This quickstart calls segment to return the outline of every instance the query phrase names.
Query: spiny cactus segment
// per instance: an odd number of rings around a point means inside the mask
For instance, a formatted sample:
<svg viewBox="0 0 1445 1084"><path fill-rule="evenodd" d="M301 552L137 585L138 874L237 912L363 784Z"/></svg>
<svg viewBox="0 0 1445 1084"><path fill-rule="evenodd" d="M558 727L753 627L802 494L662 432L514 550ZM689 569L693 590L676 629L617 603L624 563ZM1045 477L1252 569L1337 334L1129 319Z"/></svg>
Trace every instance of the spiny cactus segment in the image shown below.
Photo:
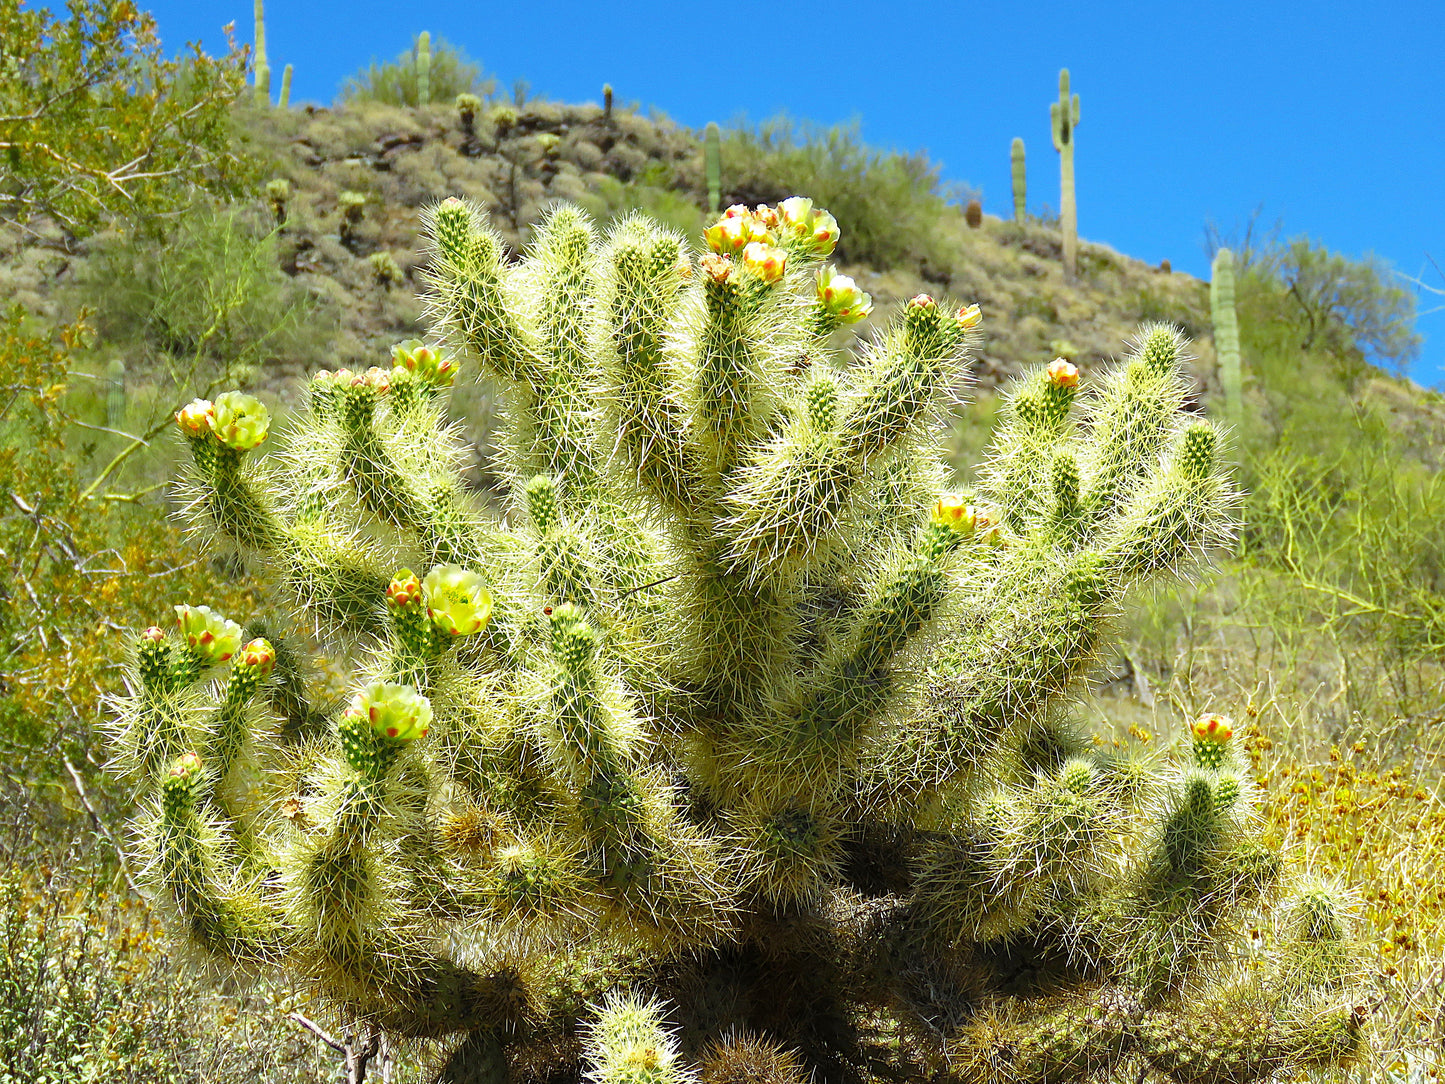
<svg viewBox="0 0 1445 1084"><path fill-rule="evenodd" d="M400 1040L458 1036L437 1080L764 1081L924 1079L1033 1084L1152 1072L1182 1083L1263 1078L1347 1060L1359 1046L1359 962L1349 906L1331 886L1290 883L1280 856L1260 842L1249 775L1223 716L1204 716L1172 759L1146 765L1108 755L1078 731L1065 710L1101 652L1108 621L1138 582L1187 568L1230 535L1233 499L1214 426L1189 412L1182 338L1151 326L1119 367L1086 373L1066 358L1033 369L1008 392L990 457L969 492L948 491L937 435L984 319L979 307L919 294L884 317L854 279L825 264L840 236L832 215L797 196L775 206L731 207L707 225L702 253L640 215L602 232L575 207L553 210L518 264L472 205L450 198L430 211L429 307L437 338L397 344L388 366L318 373L277 451L264 406L235 392L185 406L176 422L193 455L191 515L199 538L231 545L278 584L276 613L248 631L202 605L177 606L177 631L149 628L136 639L131 695L116 703L117 765L159 794L138 829L157 888L188 937L219 960L277 964L312 983L343 1015L368 1018ZM462 363L505 395L507 435L496 465L510 492L498 514L461 482L472 455L443 411ZM1247 967L1221 948L1283 895L1279 933ZM338 707L300 659L309 636L344 664L352 695ZM868 316L878 328L851 359L834 351L831 332Z"/></svg>

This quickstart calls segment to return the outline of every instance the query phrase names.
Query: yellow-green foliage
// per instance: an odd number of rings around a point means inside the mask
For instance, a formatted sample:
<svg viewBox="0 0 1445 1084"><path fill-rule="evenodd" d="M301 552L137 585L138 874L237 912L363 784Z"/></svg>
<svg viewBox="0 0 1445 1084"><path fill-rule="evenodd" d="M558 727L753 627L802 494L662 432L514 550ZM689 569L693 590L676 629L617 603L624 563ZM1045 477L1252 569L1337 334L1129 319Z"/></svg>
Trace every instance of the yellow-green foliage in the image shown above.
<svg viewBox="0 0 1445 1084"><path fill-rule="evenodd" d="M264 985L230 996L214 992L177 951L155 917L135 898L116 894L103 885L70 882L60 876L11 869L0 873L0 1079L7 1083L102 1081L113 1084L318 1084L335 1079L335 1057L298 1029L289 1033L276 1026L288 1011L315 1011L294 995ZM397 1080L415 1080L414 1074L405 1073Z"/></svg>
<svg viewBox="0 0 1445 1084"><path fill-rule="evenodd" d="M215 59L197 50L191 58L166 59L152 15L139 13L135 5L76 0L59 19L51 9L6 2L0 9L0 143L7 157L0 185L0 218L22 222L49 215L74 237L89 234L113 215L138 219L185 205L196 191L235 192L249 179L251 163L231 137L229 112L245 83L245 53L233 44L225 56Z"/></svg>
<svg viewBox="0 0 1445 1084"><path fill-rule="evenodd" d="M122 691L116 661L125 628L149 622L159 598L182 598L215 578L201 566L160 507L104 498L110 487L101 487L90 501L79 498L96 469L79 446L92 435L76 427L70 390L82 379L73 375L87 330L74 325L49 334L31 329L19 309L11 309L0 324L0 364L12 391L0 414L0 483L8 497L0 512L0 541L6 589L0 601L0 662L7 677L0 701L0 740L7 784L30 794L34 804L22 823L44 848L60 833L53 818L64 816L57 797L71 788L60 758L67 757L89 778L92 764L103 758L94 732L97 693ZM241 585L216 584L234 606L250 597ZM52 785L29 792L43 779Z"/></svg>

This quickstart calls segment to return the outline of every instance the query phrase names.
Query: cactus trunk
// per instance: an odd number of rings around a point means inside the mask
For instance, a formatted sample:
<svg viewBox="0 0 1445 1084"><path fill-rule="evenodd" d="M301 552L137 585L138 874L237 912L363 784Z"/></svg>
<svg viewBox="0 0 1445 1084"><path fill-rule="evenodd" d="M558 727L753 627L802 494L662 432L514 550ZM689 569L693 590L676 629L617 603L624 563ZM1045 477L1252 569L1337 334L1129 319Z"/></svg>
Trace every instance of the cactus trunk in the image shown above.
<svg viewBox="0 0 1445 1084"><path fill-rule="evenodd" d="M270 100L270 70L267 57L264 15L264 0L254 0L255 40L254 78L257 98L268 105Z"/></svg>
<svg viewBox="0 0 1445 1084"><path fill-rule="evenodd" d="M429 31L422 31L419 36L417 44L415 66L416 71L417 105L422 106L428 105L431 100L431 56Z"/></svg>
<svg viewBox="0 0 1445 1084"><path fill-rule="evenodd" d="M1011 169L1012 191L1015 222L1022 223L1026 218L1026 166L1024 141L1020 138L1014 138L1011 147Z"/></svg>
<svg viewBox="0 0 1445 1084"><path fill-rule="evenodd" d="M708 213L715 215L719 213L721 205L721 164L720 131L716 122L709 122L706 127L704 139L705 157L705 168L708 198Z"/></svg>
<svg viewBox="0 0 1445 1084"><path fill-rule="evenodd" d="M1220 248L1213 259L1210 294L1212 322L1216 354L1228 421L1238 431L1243 425L1243 397L1239 333L1235 300L1235 280L1232 252L1226 248Z"/></svg>
<svg viewBox="0 0 1445 1084"><path fill-rule="evenodd" d="M1062 236L1063 268L1065 280L1071 283L1077 276L1077 217L1075 197L1074 132L1080 120L1079 94L1070 94L1070 82L1068 69L1061 69L1059 76L1059 100L1050 106L1053 146L1060 156L1061 183L1060 206L1060 223Z"/></svg>

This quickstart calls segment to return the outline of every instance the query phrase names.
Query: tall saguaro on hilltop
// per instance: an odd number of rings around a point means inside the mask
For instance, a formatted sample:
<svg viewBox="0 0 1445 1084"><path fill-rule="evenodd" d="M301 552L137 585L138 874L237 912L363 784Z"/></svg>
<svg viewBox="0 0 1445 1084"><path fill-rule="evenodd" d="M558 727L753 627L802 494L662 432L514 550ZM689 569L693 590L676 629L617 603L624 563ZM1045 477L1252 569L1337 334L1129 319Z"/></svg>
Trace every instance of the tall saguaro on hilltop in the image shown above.
<svg viewBox="0 0 1445 1084"><path fill-rule="evenodd" d="M1064 277L1066 281L1073 281L1076 276L1077 254L1077 226L1074 169L1074 130L1080 121L1080 101L1077 93L1070 95L1070 78L1068 68L1063 68L1059 74L1059 100L1050 106L1052 139L1055 150L1060 154L1061 174L1060 212L1062 236Z"/></svg>
<svg viewBox="0 0 1445 1084"><path fill-rule="evenodd" d="M430 36L428 31L422 31L419 35L415 62L417 81L417 106L425 106L429 104L431 97L431 65L432 59L430 45Z"/></svg>
<svg viewBox="0 0 1445 1084"><path fill-rule="evenodd" d="M257 97L269 104L270 78L270 70L267 57L264 16L264 0L254 0L255 40L254 78Z"/></svg>
<svg viewBox="0 0 1445 1084"><path fill-rule="evenodd" d="M1011 151L1011 174L1015 221L1021 224L1024 220L1026 213L1026 162L1024 141L1017 137L1012 140Z"/></svg>

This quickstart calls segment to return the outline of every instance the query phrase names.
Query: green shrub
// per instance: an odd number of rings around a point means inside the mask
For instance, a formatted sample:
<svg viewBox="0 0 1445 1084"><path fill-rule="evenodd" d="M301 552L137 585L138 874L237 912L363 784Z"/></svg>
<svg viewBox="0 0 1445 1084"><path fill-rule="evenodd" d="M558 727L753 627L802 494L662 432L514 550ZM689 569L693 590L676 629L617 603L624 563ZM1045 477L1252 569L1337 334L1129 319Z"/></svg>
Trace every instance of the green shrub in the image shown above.
<svg viewBox="0 0 1445 1084"><path fill-rule="evenodd" d="M411 47L389 63L371 62L368 68L346 80L341 93L341 101L369 100L397 106L413 106L435 102L454 103L458 95L466 94L489 99L496 91L496 80L484 76L482 67L468 58L464 51L441 38L431 40L428 102L419 102L419 81L417 63L419 35Z"/></svg>
<svg viewBox="0 0 1445 1084"><path fill-rule="evenodd" d="M285 358L307 364L322 357L325 324L310 296L279 269L277 236L264 224L261 213L247 206L222 208L198 204L171 225L107 236L98 246L79 277L79 297L92 311L103 341L126 348L129 369L171 387L193 390L222 375L228 381L247 380L269 363Z"/></svg>
<svg viewBox="0 0 1445 1084"><path fill-rule="evenodd" d="M641 212L688 236L695 236L703 225L703 215L695 201L667 186L667 168L658 163L628 184L611 177L603 177L596 191L578 201L601 222L609 223L623 219L633 212Z"/></svg>
<svg viewBox="0 0 1445 1084"><path fill-rule="evenodd" d="M139 13L134 3L70 0L63 20L46 7L0 0L0 144L7 162L0 174L0 222L48 215L74 237L87 236L114 215L137 220L185 205L198 190L220 193L238 192L251 178L251 164L230 130L231 107L245 86L245 53L228 39L227 55L213 59L196 48L189 58L166 59L152 15Z"/></svg>

